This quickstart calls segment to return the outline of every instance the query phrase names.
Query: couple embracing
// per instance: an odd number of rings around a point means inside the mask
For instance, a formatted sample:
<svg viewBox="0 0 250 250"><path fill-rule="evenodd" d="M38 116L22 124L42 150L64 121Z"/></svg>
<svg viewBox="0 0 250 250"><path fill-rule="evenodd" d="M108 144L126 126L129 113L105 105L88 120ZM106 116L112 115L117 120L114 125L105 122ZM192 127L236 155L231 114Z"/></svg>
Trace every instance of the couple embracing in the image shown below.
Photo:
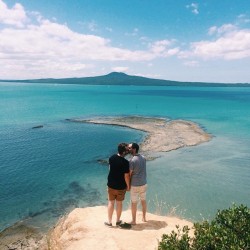
<svg viewBox="0 0 250 250"><path fill-rule="evenodd" d="M112 218L114 210L116 204L116 226L124 227L125 228L136 224L136 220L137 204L139 199L141 200L142 210L143 215L142 220L146 222L146 210L147 212L146 195L147 184L146 175L146 161L144 156L139 153L139 145L135 143L130 144L122 143L118 145L118 153L113 155L109 159L109 165L108 184L107 182L108 190L108 221L104 223L107 226L112 227ZM126 191L130 191L131 208L132 216L132 220L130 224L126 223L122 223L121 219L122 209L122 204L125 197ZM131 159L128 161L125 157L129 152L131 155Z"/></svg>

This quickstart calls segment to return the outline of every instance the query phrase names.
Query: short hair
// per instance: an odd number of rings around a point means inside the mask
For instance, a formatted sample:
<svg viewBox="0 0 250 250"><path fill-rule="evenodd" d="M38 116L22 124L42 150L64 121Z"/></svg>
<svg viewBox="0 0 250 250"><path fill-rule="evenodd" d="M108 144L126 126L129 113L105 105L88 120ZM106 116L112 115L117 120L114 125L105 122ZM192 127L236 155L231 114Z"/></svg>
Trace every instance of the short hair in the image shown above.
<svg viewBox="0 0 250 250"><path fill-rule="evenodd" d="M132 148L135 149L136 149L136 153L138 153L139 149L139 145L136 143L132 143Z"/></svg>
<svg viewBox="0 0 250 250"><path fill-rule="evenodd" d="M127 143L120 143L118 146L118 153L121 155L125 152L127 151Z"/></svg>

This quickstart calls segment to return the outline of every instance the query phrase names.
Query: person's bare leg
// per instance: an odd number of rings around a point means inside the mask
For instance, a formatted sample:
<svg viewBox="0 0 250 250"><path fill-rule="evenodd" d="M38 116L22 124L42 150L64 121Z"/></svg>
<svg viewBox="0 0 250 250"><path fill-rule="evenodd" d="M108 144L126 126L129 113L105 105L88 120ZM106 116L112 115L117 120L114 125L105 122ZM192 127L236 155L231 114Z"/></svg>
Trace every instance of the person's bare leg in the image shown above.
<svg viewBox="0 0 250 250"><path fill-rule="evenodd" d="M122 201L116 201L116 210L117 218L116 222L119 222L120 220L120 219L122 212Z"/></svg>
<svg viewBox="0 0 250 250"><path fill-rule="evenodd" d="M141 200L142 210L143 215L142 220L142 221L146 222L146 217L147 205L146 200Z"/></svg>
<svg viewBox="0 0 250 250"><path fill-rule="evenodd" d="M137 207L137 203L135 203L131 202L131 206L132 218L131 224L134 224L135 226L136 222L136 217Z"/></svg>
<svg viewBox="0 0 250 250"><path fill-rule="evenodd" d="M114 205L115 201L114 200L112 201L108 201L108 223L112 223L112 217L114 209Z"/></svg>

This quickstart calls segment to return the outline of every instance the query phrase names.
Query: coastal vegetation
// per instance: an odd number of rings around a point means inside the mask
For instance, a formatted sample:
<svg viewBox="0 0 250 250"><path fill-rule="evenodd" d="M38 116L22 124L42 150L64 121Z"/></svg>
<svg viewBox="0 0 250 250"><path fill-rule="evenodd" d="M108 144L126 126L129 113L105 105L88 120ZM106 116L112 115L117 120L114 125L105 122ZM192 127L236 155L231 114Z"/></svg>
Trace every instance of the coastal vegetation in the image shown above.
<svg viewBox="0 0 250 250"><path fill-rule="evenodd" d="M154 79L145 77L128 75L124 73L118 72L112 72L106 75L90 77L70 78L63 78L59 79L51 78L37 79L15 80L0 80L0 81L9 82L32 83L36 83L59 84L70 84L93 85L125 85L148 86L187 86L208 87L210 86L215 87L250 87L250 83L236 83L232 84L228 83L219 83L197 82L183 82L170 80L158 79Z"/></svg>
<svg viewBox="0 0 250 250"><path fill-rule="evenodd" d="M194 223L194 236L193 238L188 235L190 230L187 225L181 228L177 225L177 232L172 230L171 234L164 234L158 246L158 250L196 250L200 249L207 250L220 250L224 249L245 250L250 249L250 210L247 206L234 204L231 208L222 210L218 210L216 217L210 222L206 221Z"/></svg>

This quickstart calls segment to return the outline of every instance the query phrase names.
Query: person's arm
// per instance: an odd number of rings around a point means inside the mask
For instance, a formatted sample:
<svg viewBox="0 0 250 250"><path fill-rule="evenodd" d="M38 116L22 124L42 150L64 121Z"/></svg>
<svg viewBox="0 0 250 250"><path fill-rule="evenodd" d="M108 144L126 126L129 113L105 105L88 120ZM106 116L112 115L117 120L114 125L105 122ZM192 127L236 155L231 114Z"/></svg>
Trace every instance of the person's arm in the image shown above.
<svg viewBox="0 0 250 250"><path fill-rule="evenodd" d="M130 174L129 173L125 173L124 176L127 187L127 191L131 190L130 189Z"/></svg>
<svg viewBox="0 0 250 250"><path fill-rule="evenodd" d="M130 179L131 179L133 174L133 170L130 169L129 176L130 174Z"/></svg>

